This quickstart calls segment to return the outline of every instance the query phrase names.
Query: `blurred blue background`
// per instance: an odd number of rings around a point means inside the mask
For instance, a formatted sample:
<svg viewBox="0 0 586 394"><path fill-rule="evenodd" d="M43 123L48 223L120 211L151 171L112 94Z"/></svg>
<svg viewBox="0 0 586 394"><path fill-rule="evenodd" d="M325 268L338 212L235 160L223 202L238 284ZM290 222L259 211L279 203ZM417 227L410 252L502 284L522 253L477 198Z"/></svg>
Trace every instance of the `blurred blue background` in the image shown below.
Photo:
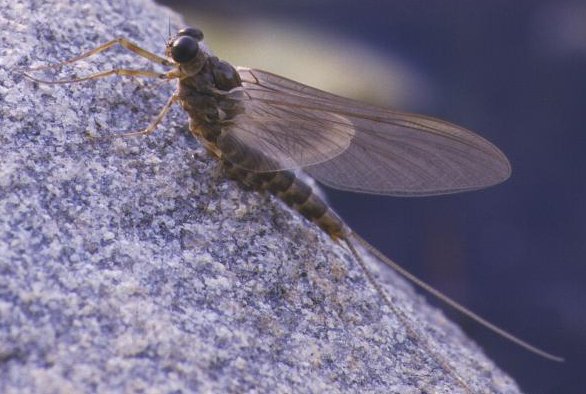
<svg viewBox="0 0 586 394"><path fill-rule="evenodd" d="M358 233L419 277L496 324L525 339L567 359L563 365L547 361L518 348L451 310L443 308L505 370L513 376L525 391L535 393L584 393L586 362L586 158L586 1L551 0L474 2L463 0L432 2L420 0L400 1L268 1L205 0L201 1L164 1L201 27L212 50L231 63L262 68L314 85L334 74L335 84L320 87L399 109L435 116L474 130L499 146L511 160L514 175L507 183L482 191L442 197L402 199L328 191L332 204ZM223 35L225 47L212 46L213 36ZM239 56L248 54L259 60L244 64ZM339 55L349 60L340 62Z"/></svg>

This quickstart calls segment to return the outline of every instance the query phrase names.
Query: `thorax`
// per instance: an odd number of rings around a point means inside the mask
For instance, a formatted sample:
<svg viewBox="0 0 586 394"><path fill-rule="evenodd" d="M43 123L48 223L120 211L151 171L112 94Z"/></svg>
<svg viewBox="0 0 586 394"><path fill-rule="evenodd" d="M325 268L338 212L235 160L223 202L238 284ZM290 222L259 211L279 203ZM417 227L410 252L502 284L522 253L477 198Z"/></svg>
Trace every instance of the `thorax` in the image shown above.
<svg viewBox="0 0 586 394"><path fill-rule="evenodd" d="M211 56L206 61L200 71L194 75L180 79L178 83L178 92L179 100L183 108L188 114L190 118L190 128L195 137L202 137L209 142L215 143L223 128L230 124L243 109L237 93L233 90L241 85L240 78L236 70L229 64Z"/></svg>

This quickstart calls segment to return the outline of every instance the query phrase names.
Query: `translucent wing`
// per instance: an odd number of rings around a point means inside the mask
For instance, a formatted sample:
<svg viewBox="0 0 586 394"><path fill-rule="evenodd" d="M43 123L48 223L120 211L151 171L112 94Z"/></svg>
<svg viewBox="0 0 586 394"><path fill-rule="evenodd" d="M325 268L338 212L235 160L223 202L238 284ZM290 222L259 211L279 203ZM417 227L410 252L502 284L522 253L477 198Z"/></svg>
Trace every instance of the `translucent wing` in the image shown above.
<svg viewBox="0 0 586 394"><path fill-rule="evenodd" d="M327 161L348 149L356 131L354 124L346 117L320 105L313 105L310 101L315 95L303 95L301 91L274 90L254 79L252 71L238 69L243 79L243 88L232 91L226 95L227 101L237 102L239 107L238 114L230 121L230 125L224 129L217 142L225 158L240 166L252 171L265 172L299 168ZM304 85L298 84L300 88Z"/></svg>
<svg viewBox="0 0 586 394"><path fill-rule="evenodd" d="M465 129L436 119L379 108L324 92L264 71L238 68L243 84L243 90L230 94L240 94L243 110L223 133L218 143L240 153L227 158L248 170L264 172L304 167L305 171L323 183L337 189L387 195L411 196L443 194L482 188L501 182L510 175L510 165L504 154L488 141Z"/></svg>

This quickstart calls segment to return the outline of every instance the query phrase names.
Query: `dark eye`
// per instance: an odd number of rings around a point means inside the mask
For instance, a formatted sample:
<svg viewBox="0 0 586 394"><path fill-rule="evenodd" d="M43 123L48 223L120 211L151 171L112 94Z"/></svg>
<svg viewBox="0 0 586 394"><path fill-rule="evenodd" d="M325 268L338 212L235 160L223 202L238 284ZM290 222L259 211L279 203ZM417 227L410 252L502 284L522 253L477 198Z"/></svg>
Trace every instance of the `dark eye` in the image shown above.
<svg viewBox="0 0 586 394"><path fill-rule="evenodd" d="M199 41L203 40L203 32L196 28L188 27L180 30L177 34L177 36L188 36L193 38Z"/></svg>
<svg viewBox="0 0 586 394"><path fill-rule="evenodd" d="M175 40L172 44L171 49L171 55L174 61L180 63L184 63L193 60L198 53L199 49L198 44L194 38L190 36L181 36Z"/></svg>

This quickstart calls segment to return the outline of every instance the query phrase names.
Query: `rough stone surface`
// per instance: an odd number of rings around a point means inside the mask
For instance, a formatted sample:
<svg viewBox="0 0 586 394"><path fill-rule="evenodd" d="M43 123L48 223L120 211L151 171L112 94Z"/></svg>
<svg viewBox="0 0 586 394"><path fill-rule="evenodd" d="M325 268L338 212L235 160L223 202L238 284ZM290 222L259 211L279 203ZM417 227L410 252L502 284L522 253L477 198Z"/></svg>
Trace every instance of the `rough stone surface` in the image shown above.
<svg viewBox="0 0 586 394"><path fill-rule="evenodd" d="M181 21L169 11L146 1L130 0L117 5L101 0L84 6L81 2L0 1L0 262L0 393L142 392L147 393L214 392L351 392L446 393L465 391L431 354L443 357L474 392L519 392L514 382L494 366L463 334L392 273L380 273L386 291L424 339L413 339L372 288L348 252L273 198L238 189L237 184L217 177L216 165L187 131L187 117L178 108L171 112L154 136L146 138L90 139L88 135L103 136L148 125L174 88L159 82L110 78L69 85L40 85L27 80L13 70L65 59L116 36L125 36L161 54L169 13L175 26ZM118 48L72 67L37 74L50 79L89 73L117 66L137 68L151 67L147 62Z"/></svg>

